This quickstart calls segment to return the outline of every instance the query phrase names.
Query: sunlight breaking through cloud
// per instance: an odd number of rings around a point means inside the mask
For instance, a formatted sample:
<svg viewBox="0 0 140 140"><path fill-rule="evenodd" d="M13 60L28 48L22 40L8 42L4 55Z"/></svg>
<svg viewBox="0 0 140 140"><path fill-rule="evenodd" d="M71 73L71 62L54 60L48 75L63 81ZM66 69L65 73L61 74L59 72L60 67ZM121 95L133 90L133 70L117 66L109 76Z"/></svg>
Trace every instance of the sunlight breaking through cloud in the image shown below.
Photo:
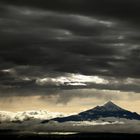
<svg viewBox="0 0 140 140"><path fill-rule="evenodd" d="M39 78L36 80L36 84L41 85L58 85L56 86L63 85L69 85L76 86L80 85L81 86L85 86L89 83L102 84L108 84L108 80L106 80L98 76L89 76L78 74L69 74L66 76L61 76L54 78L49 78L51 77L47 78Z"/></svg>

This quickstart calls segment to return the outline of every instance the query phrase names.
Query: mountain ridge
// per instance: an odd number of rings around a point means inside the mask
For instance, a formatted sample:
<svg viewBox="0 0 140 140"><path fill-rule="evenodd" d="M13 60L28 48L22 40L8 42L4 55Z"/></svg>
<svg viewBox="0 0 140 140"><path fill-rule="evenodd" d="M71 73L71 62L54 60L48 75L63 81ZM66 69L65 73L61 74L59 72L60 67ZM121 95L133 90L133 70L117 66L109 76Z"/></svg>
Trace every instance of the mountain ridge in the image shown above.
<svg viewBox="0 0 140 140"><path fill-rule="evenodd" d="M110 101L106 103L102 106L97 106L93 108L79 113L80 114L75 115L67 116L68 117L56 118L50 120L61 122L74 121L91 121L96 120L100 118L102 118L113 117L117 119L118 118L123 118L133 120L133 119L136 120L140 120L140 115L135 112L131 112L127 110L122 108ZM48 120L44 121L42 123L48 122Z"/></svg>

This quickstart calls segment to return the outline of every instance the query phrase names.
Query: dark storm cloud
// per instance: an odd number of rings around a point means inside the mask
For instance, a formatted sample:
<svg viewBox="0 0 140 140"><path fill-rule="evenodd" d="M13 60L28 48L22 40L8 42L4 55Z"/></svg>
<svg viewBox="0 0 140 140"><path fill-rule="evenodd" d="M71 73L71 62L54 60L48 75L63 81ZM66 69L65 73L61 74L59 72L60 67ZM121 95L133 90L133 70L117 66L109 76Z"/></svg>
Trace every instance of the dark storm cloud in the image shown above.
<svg viewBox="0 0 140 140"><path fill-rule="evenodd" d="M1 54L1 61L5 61L5 65L7 66L6 63L13 63L13 65L35 65L44 66L48 67L57 71L88 74L101 74L100 70L104 69L108 71L107 75L112 75L116 74L116 70L118 70L118 76L135 76L139 73L132 73L131 67L129 70L129 60L133 46L135 50L139 49L138 42L133 43L131 37L132 35L138 36L137 31L133 30L128 26L122 23L114 21L103 20L99 18L91 17L80 15L66 14L47 11L41 10L31 9L22 7L18 7L8 6L9 13L6 14L10 17L6 18L2 18L1 29L2 33L1 36L2 42L0 56ZM131 61L135 62L138 58L133 56ZM124 71L117 69L117 67L122 67ZM124 72L127 68L128 73ZM87 67L83 67L84 64ZM137 48L135 47L137 44Z"/></svg>
<svg viewBox="0 0 140 140"><path fill-rule="evenodd" d="M58 89L66 89L85 88L82 84L85 84L87 88L107 89L114 90L131 91L139 93L140 92L139 85L136 84L137 80L140 76L139 72L140 64L140 43L139 39L140 34L139 22L139 14L140 3L136 0L122 1L118 0L79 0L75 1L69 0L56 0L58 1L51 0L17 1L15 0L11 1L6 0L1 1L0 12L1 10L0 19L0 78L1 92L5 93L13 89L13 93L18 94L18 90L22 95L26 95L24 91L31 91L34 95L37 90L45 92L43 91L53 88L57 91ZM41 85L37 84L37 79L49 78L53 78L56 80L58 77L63 76L67 78L68 73L91 75L96 75L110 82L106 85L101 83L81 82L80 85L72 86L72 84L78 84L70 81L68 85L62 84L57 86L58 83L52 82L52 79L47 82L47 85ZM126 80L128 78L133 78L126 84L120 80ZM114 78L114 80L110 80L110 76ZM114 81L117 81L117 83L110 84ZM49 93L54 94L50 90Z"/></svg>
<svg viewBox="0 0 140 140"><path fill-rule="evenodd" d="M39 7L40 8L49 9L57 11L72 12L84 13L89 14L96 14L110 16L115 16L120 18L120 17L128 19L132 18L133 20L139 17L140 2L137 0L98 0L59 0L23 0L11 0L13 1L7 0L1 0L1 2L18 5L31 6Z"/></svg>

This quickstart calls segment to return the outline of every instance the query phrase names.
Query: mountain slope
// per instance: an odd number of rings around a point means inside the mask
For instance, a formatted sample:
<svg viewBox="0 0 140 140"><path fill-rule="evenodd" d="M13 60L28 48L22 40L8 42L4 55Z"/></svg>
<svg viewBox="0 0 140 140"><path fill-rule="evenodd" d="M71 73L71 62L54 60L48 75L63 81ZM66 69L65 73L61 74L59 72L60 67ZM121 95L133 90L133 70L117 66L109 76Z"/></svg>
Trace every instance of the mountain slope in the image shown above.
<svg viewBox="0 0 140 140"><path fill-rule="evenodd" d="M80 113L76 115L68 116L69 117L58 118L52 119L52 120L60 122L73 121L91 121L96 120L100 118L114 117L115 118L122 118L129 119L140 120L140 115L134 112L134 113L124 109L116 105L110 101L108 102L102 106L97 106L94 108ZM47 121L43 121L42 123L49 122Z"/></svg>

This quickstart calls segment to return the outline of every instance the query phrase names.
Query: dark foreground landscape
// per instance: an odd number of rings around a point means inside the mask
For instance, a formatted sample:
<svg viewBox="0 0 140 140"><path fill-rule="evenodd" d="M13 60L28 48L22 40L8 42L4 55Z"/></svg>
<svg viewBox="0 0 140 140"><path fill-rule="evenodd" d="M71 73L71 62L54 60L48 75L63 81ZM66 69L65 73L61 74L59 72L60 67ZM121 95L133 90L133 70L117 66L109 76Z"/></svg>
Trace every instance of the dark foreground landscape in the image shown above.
<svg viewBox="0 0 140 140"><path fill-rule="evenodd" d="M127 139L135 140L140 139L140 134L125 134L121 133L123 134L111 133L79 133L66 135L60 134L49 134L41 133L43 134L39 133L41 134L33 133L24 133L14 132L10 132L6 130L7 131L1 131L0 134L0 139L8 139L12 140L10 139L17 140L15 139L27 140L25 139L29 140L33 139L34 140L40 140L38 139L45 140L74 140L72 139L81 140L85 140L83 139L92 140L101 140L99 139L104 140L104 139L111 140L126 140L124 139L129 140Z"/></svg>

